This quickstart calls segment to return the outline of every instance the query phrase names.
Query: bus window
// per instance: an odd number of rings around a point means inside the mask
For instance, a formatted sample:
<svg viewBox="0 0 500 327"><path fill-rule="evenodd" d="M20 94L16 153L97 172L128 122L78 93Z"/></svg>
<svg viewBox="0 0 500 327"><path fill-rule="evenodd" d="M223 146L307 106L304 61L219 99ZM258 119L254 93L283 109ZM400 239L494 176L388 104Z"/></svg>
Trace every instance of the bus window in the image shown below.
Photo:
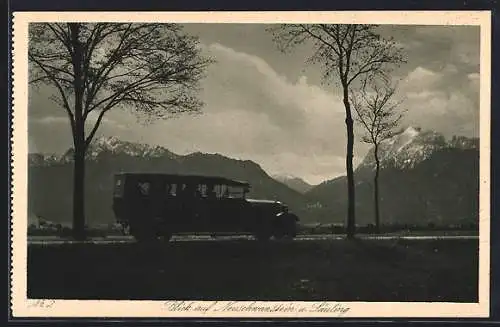
<svg viewBox="0 0 500 327"><path fill-rule="evenodd" d="M138 185L139 192L143 195L149 195L151 186L152 185L148 182L139 182Z"/></svg>
<svg viewBox="0 0 500 327"><path fill-rule="evenodd" d="M215 190L216 194L218 198L227 198L229 195L228 191L229 191L226 185L216 185Z"/></svg>
<svg viewBox="0 0 500 327"><path fill-rule="evenodd" d="M176 196L177 188L177 184L168 184L169 188L168 186L168 195L171 196Z"/></svg>
<svg viewBox="0 0 500 327"><path fill-rule="evenodd" d="M114 197L123 197L124 193L124 181L121 176L115 176Z"/></svg>
<svg viewBox="0 0 500 327"><path fill-rule="evenodd" d="M208 189L207 185L203 184L199 184L201 185L198 185L197 189L199 193L200 196L203 197L207 197L208 193Z"/></svg>

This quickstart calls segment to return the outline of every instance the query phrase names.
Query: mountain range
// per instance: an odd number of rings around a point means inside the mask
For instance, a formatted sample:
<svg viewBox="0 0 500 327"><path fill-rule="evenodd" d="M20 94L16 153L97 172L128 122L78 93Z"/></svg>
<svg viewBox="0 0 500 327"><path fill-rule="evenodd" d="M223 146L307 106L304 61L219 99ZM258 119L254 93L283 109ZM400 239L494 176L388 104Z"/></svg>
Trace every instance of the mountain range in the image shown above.
<svg viewBox="0 0 500 327"><path fill-rule="evenodd" d="M86 159L86 214L89 224L111 223L114 218L111 208L112 200L113 174L117 172L135 171L140 172L151 172L177 174L195 174L213 176L221 176L233 179L249 181L252 186L248 197L271 199L278 199L289 204L290 209L303 216L308 204L305 196L272 178L257 164L253 161L232 159L218 154L209 154L197 152L186 155L177 155L162 147L151 147L147 145L121 141L113 137L96 139L88 148ZM72 157L73 150L69 149L62 156L34 154L29 155L29 170L28 174L29 184L29 211L35 215L43 217L51 221L61 222L71 220L72 188L72 174L73 170Z"/></svg>
<svg viewBox="0 0 500 327"><path fill-rule="evenodd" d="M92 142L87 152L86 163L86 215L89 224L113 223L114 217L111 209L113 174L122 171L131 171L213 175L249 181L252 186L249 196L255 198L278 199L288 204L291 210L297 212L303 222L344 223L346 215L346 177L341 176L314 186L294 176L281 175L271 177L254 161L232 159L219 154L195 153L184 155L178 155L163 147L129 142L110 137L97 139ZM381 168L380 184L382 223L410 223L415 224L468 222L477 220L478 211L479 163L479 142L476 138L456 137L447 141L441 134L411 127L403 130L392 138L383 142L380 148ZM61 155L29 154L28 201L30 213L58 223L71 221L72 185L72 148ZM355 171L357 223L367 224L373 221L372 179L375 165L372 148Z"/></svg>
<svg viewBox="0 0 500 327"><path fill-rule="evenodd" d="M409 127L381 144L379 151L381 166L379 182L381 219L381 224L416 224L421 225L436 224L470 224L477 223L479 208L479 142L478 138L454 137L448 141L440 134L432 131L423 131L417 128ZM375 167L374 152L373 147L355 171L356 205L356 221L360 224L373 223L374 212L373 205L373 179ZM327 214L341 219L347 215L347 180L345 175L322 183L305 194L309 197L313 198L324 204L323 211Z"/></svg>
<svg viewBox="0 0 500 327"><path fill-rule="evenodd" d="M408 127L380 144L378 151L381 168L396 168L401 170L414 168L422 162L428 159L437 152L448 149L464 150L479 149L479 139L460 136L455 136L448 142L443 135L434 131L424 131L420 128ZM362 162L357 169L359 170L368 168L373 169L375 168L374 148L372 147Z"/></svg>

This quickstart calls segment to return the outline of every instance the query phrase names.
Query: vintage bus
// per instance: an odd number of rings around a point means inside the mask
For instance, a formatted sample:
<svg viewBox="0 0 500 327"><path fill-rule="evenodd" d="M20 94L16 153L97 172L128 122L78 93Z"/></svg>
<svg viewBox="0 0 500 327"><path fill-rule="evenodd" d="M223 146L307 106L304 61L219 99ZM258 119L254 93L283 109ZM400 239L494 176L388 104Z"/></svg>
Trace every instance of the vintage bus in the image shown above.
<svg viewBox="0 0 500 327"><path fill-rule="evenodd" d="M288 210L288 206L277 200L260 200L246 198L250 188L249 183L216 176L181 175L154 173L117 173L114 180L113 209L117 222L123 226L124 231L134 236L137 241L144 241L160 239L169 240L173 234L185 233L206 233L212 235L233 233L253 235L257 240L268 240L272 237L276 239L295 237L299 218Z"/></svg>

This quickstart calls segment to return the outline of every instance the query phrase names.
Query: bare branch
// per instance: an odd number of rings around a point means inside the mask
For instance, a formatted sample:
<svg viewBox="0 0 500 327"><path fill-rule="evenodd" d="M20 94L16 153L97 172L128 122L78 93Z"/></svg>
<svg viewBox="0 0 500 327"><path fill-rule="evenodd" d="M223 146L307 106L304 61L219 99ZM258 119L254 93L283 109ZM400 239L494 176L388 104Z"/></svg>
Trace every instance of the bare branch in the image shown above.
<svg viewBox="0 0 500 327"><path fill-rule="evenodd" d="M101 124L103 118L107 111L108 111L112 108L110 107L105 110L104 109L100 111L97 119L88 136L86 137L85 142L85 149L87 149Z"/></svg>
<svg viewBox="0 0 500 327"><path fill-rule="evenodd" d="M46 76L37 79L35 82L38 80L42 81L44 79L51 81L58 90L60 95L63 102L63 106L69 118L72 131L73 133L75 129L75 118L73 113L70 108L69 102L67 98L66 93L60 83L59 78L55 77L37 58L29 54L29 58L36 64L45 72Z"/></svg>
<svg viewBox="0 0 500 327"><path fill-rule="evenodd" d="M377 145L384 140L394 136L395 130L403 117L403 110L397 110L402 101L395 101L393 98L396 92L396 86L391 85L384 81L382 87L375 82L372 82L369 89L364 88L356 93L352 93L351 98L351 102L357 114L357 120L364 128L368 138L372 144Z"/></svg>
<svg viewBox="0 0 500 327"><path fill-rule="evenodd" d="M354 136L352 114L352 107L359 112L358 119L364 127L369 131L370 137L362 140L375 143L382 125L378 123L377 110L363 116L364 108L360 98L358 102L351 89L356 85L355 81L361 82L363 88L371 81L377 79L386 79L388 73L391 69L404 61L401 51L392 40L382 38L376 31L377 25L334 24L307 25L295 24L285 24L270 29L273 33L273 38L279 49L285 52L295 46L311 41L313 53L306 61L322 65L324 81L329 82L332 77L335 82L340 82L342 88L343 102L345 109L345 117L347 137L346 156L346 164L348 200L347 234L349 238L354 237L355 223L355 188L353 164L352 160L353 156ZM375 107L378 107L381 99L377 97Z"/></svg>
<svg viewBox="0 0 500 327"><path fill-rule="evenodd" d="M30 83L46 83L58 89L60 102L70 116L73 134L75 134L75 116L72 105L82 109L81 117L84 125L90 112L98 112L97 120L84 140L86 145L90 143L107 112L120 105L126 105L135 111L159 118L168 117L162 111L171 112L198 111L202 104L196 98L195 94L206 67L214 61L201 55L197 38L183 34L181 26L176 24L84 23L59 24L38 23L30 25L30 60L33 64L30 68ZM77 74L80 79L76 82Z"/></svg>

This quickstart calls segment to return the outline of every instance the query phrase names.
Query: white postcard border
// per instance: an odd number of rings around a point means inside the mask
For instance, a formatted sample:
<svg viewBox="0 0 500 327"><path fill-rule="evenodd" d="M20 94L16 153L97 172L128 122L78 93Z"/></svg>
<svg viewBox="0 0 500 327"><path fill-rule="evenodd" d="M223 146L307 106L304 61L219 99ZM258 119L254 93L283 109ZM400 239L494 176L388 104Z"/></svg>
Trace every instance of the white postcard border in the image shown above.
<svg viewBox="0 0 500 327"><path fill-rule="evenodd" d="M261 318L280 317L321 317L325 318L334 317L485 317L489 317L490 277L490 158L491 28L491 15L489 11L415 11L411 12L381 11L364 12L15 12L13 22L13 73L12 204L12 283L11 288L13 317L197 317L257 317ZM49 300L27 300L27 165L28 143L27 138L28 72L27 56L28 42L28 23L33 22L57 22L71 21L86 22L96 21L119 22L138 21L142 22L209 23L288 23L293 22L322 23L356 23L418 25L476 25L481 27L480 96L480 205L479 234L480 240L479 269L479 303L367 302L239 302L233 304L241 310L227 311L229 302L193 301L177 302L177 307L172 305L172 301ZM281 307L294 307L290 311L275 309ZM318 308L327 308L322 313Z"/></svg>

